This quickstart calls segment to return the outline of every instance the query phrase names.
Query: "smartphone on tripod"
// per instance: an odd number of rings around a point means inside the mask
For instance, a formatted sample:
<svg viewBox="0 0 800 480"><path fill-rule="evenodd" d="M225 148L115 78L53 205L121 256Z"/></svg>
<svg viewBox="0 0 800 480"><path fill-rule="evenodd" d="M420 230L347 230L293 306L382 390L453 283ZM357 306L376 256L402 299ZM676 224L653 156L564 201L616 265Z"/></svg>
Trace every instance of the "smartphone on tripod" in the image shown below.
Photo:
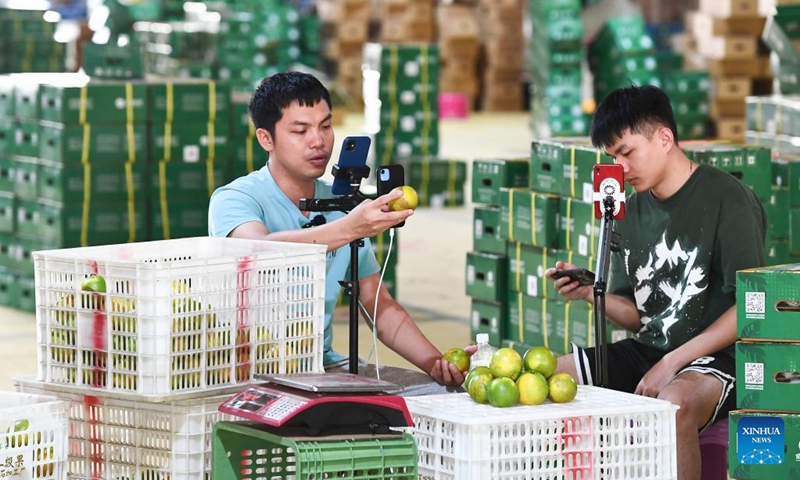
<svg viewBox="0 0 800 480"><path fill-rule="evenodd" d="M335 175L336 170L351 168L366 167L367 159L371 142L370 137L366 136L349 136L344 139L340 152L339 158L334 170L334 180L332 186L332 193L338 196L350 194L353 187L346 176Z"/></svg>

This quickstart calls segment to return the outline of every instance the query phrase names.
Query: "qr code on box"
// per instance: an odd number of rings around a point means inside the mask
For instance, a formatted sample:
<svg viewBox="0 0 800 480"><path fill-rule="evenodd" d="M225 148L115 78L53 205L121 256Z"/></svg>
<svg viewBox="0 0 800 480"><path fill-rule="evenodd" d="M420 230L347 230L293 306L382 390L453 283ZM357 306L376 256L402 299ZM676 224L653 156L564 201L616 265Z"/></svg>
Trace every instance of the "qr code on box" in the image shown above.
<svg viewBox="0 0 800 480"><path fill-rule="evenodd" d="M745 314L765 314L765 292L745 292Z"/></svg>
<svg viewBox="0 0 800 480"><path fill-rule="evenodd" d="M745 362L745 384L764 384L764 367L763 363L755 363Z"/></svg>

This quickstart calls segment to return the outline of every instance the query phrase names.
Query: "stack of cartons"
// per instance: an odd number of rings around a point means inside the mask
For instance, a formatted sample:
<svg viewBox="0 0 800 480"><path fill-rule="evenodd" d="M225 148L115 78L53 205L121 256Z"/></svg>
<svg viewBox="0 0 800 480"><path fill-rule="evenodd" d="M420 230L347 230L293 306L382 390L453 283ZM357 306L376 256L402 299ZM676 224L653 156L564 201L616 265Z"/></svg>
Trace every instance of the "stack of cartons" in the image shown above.
<svg viewBox="0 0 800 480"><path fill-rule="evenodd" d="M708 71L687 71L674 70L661 73L662 87L669 97L671 102L678 132L679 141L703 138L707 138L710 108L709 101L711 82Z"/></svg>
<svg viewBox="0 0 800 480"><path fill-rule="evenodd" d="M767 264L772 265L787 263L797 263L800 259L800 146L800 96L773 95L762 97L748 97L746 116L746 143L772 149L771 192L768 202L763 202L768 214L769 222L767 242Z"/></svg>
<svg viewBox="0 0 800 480"><path fill-rule="evenodd" d="M710 111L716 131L716 137L729 140L742 141L744 137L744 98L754 93L761 95L769 93L771 88L769 80L771 76L767 57L759 54L759 37L764 26L764 18L758 15L757 0L700 0L699 9L688 14L686 20L686 26L692 37L697 54L691 57L699 68L707 69L712 76L711 103Z"/></svg>
<svg viewBox="0 0 800 480"><path fill-rule="evenodd" d="M438 95L440 57L438 47L434 44L387 44L369 43L364 46L364 82L365 130L374 136L372 144L376 166L387 165L399 160L415 157L436 157L439 148Z"/></svg>
<svg viewBox="0 0 800 480"><path fill-rule="evenodd" d="M508 283L508 244L501 234L501 188L525 188L528 184L529 163L527 159L476 159L472 165L472 201L475 205L473 216L473 250L467 254L466 267L466 294L472 298L470 319L471 339L478 333L488 333L490 345L498 347L507 336L506 331L508 323L508 296L506 292Z"/></svg>
<svg viewBox="0 0 800 480"><path fill-rule="evenodd" d="M536 137L585 135L588 131L588 118L582 107L582 64L584 57L583 39L584 27L580 17L581 3L577 0L531 0L529 4L529 15L531 22L531 30L528 61L531 76L530 93L531 125Z"/></svg>
<svg viewBox="0 0 800 480"><path fill-rule="evenodd" d="M612 90L631 85L650 85L661 86L653 41L642 18L634 14L609 18L595 37L589 48L589 64L594 76L594 85L595 99L599 104Z"/></svg>
<svg viewBox="0 0 800 480"><path fill-rule="evenodd" d="M44 10L8 8L4 5L0 5L0 73L43 72L65 72L66 44L54 40L56 23L44 20Z"/></svg>
<svg viewBox="0 0 800 480"><path fill-rule="evenodd" d="M429 0L382 0L381 5L381 14L380 39L381 43L405 43L414 42L431 43L435 41L434 20L435 20L434 3Z"/></svg>
<svg viewBox="0 0 800 480"><path fill-rule="evenodd" d="M336 81L350 97L350 104L354 106L361 105L362 93L362 76L363 48L369 37L370 5L368 0L318 0L317 5L317 10L321 25L323 48L323 62L326 66L326 70L334 71Z"/></svg>
<svg viewBox="0 0 800 480"><path fill-rule="evenodd" d="M464 205L465 185L467 178L467 164L463 161L452 159L446 159L430 156L424 157L414 157L406 159L394 159L393 163L403 165L405 174L405 184L414 188L417 192L420 206L441 207L454 207Z"/></svg>
<svg viewBox="0 0 800 480"><path fill-rule="evenodd" d="M478 74L478 63L480 58L481 44L477 10L474 5L452 4L448 5L440 4L437 9L438 42L441 54L440 91L463 93L468 99L470 108L475 105L480 91L480 80Z"/></svg>
<svg viewBox="0 0 800 480"><path fill-rule="evenodd" d="M478 10L484 46L483 81L483 90L481 98L481 108L486 111L518 111L524 109L522 79L524 64L524 38L522 26L524 14L524 7L521 0L483 0L479 3Z"/></svg>
<svg viewBox="0 0 800 480"><path fill-rule="evenodd" d="M501 206L501 234L508 242L509 269L508 302L509 318L504 344L513 346L521 352L534 345L545 345L557 353L569 353L571 342L585 348L594 345L594 314L590 305L584 302L564 302L544 272L559 260L594 271L600 231L600 221L595 218L592 198L593 186L593 167L599 163L610 163L612 159L579 138L568 142L543 139L533 141L531 157L528 188L503 190L502 195L508 197ZM608 331L608 340L612 341L629 335L623 329L611 327ZM555 231L546 235L546 226Z"/></svg>
<svg viewBox="0 0 800 480"><path fill-rule="evenodd" d="M251 119L248 108L251 94L240 92L233 92L231 98L231 122L229 144L230 142L231 174L232 178L237 178L259 169L265 165L269 154L259 145L255 132L255 128Z"/></svg>
<svg viewBox="0 0 800 480"><path fill-rule="evenodd" d="M795 94L800 93L800 56L800 41L800 4L777 6L773 13L769 16L763 32L763 39L768 48L772 51L770 58L770 66L775 75L774 84L775 92L781 94Z"/></svg>
<svg viewBox="0 0 800 480"><path fill-rule="evenodd" d="M149 187L150 208L152 227L150 236L153 240L207 235L208 199L216 188L228 182L230 178L230 154L229 133L231 126L231 93L228 85L212 81L188 80L178 82L164 81L149 84L149 97L150 119L149 129L151 165Z"/></svg>
<svg viewBox="0 0 800 480"><path fill-rule="evenodd" d="M800 264L789 264L778 266L747 269L737 272L736 304L738 341L735 346L737 409L729 413L729 436L728 473L733 479L766 480L776 478L793 478L800 474L800 408L796 400L800 394L798 363L800 359L800 329L796 320L798 314L797 301L800 297Z"/></svg>
<svg viewBox="0 0 800 480"><path fill-rule="evenodd" d="M146 73L168 77L217 79L219 66L216 57L220 25L219 21L180 21L178 22L137 22L133 25L135 41L133 45L144 52L144 61L143 66ZM230 49L235 56L240 50ZM239 45L239 49L243 49L247 46ZM133 47L126 45L123 49Z"/></svg>

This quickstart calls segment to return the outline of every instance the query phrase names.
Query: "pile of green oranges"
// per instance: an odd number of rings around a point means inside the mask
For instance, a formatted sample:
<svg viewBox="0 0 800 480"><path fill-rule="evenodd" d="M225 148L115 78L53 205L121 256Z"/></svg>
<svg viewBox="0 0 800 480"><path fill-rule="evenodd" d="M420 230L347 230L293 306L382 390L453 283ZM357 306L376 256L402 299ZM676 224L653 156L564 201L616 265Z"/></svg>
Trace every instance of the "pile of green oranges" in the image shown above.
<svg viewBox="0 0 800 480"><path fill-rule="evenodd" d="M500 407L509 407L517 404L528 405L539 405L548 400L555 403L565 403L573 401L577 393L577 383L569 373L555 373L557 364L556 357L550 349L544 346L530 347L523 356L511 347L499 348L492 357L489 366L479 366L470 371L465 380L464 387L475 402ZM454 363L461 372L469 369L469 357L452 351L462 349L452 349L445 353L444 359L452 358Z"/></svg>

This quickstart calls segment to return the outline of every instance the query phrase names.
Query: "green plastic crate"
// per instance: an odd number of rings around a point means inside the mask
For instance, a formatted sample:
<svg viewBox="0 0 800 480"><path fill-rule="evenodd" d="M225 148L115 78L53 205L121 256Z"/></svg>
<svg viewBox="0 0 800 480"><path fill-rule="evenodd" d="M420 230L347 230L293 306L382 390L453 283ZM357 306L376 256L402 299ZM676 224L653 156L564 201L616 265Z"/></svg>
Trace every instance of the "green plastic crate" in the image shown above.
<svg viewBox="0 0 800 480"><path fill-rule="evenodd" d="M259 470L269 471L269 479L320 479L324 478L418 480L418 457L416 441L408 432L398 436L376 437L346 440L327 440L323 437L301 440L279 436L257 428L252 424L229 422L219 422L215 425L212 449L212 478L231 480L261 477Z"/></svg>

